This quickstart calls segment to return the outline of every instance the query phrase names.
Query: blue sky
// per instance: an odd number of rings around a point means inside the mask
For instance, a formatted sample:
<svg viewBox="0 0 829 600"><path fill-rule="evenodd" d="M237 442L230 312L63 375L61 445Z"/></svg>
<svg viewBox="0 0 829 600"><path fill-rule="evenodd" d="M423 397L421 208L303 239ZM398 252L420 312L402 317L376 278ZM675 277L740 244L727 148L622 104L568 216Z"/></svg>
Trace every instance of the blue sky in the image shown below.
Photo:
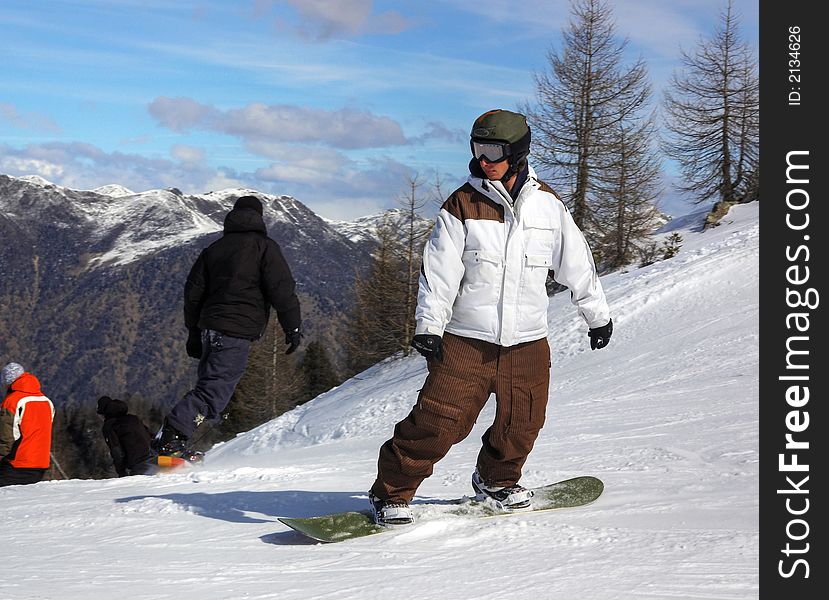
<svg viewBox="0 0 829 600"><path fill-rule="evenodd" d="M560 48L560 32L570 18L570 0L389 2L365 0L163 0L3 0L0 8L0 174L37 175L64 186L85 190L116 182L135 191L171 187L195 194L231 187L248 187L272 194L290 194L324 217L345 220L395 206L415 175L422 183L418 193L432 195L436 172L444 195L467 177L469 127L476 116L492 107L514 109L535 99L534 73L549 71L547 51ZM618 35L628 37L630 57L642 56L648 64L656 99L678 62L680 48L688 50L714 30L726 0L612 0ZM759 23L757 0L734 0L745 40L757 47ZM692 208L668 190L662 209L677 216Z"/></svg>

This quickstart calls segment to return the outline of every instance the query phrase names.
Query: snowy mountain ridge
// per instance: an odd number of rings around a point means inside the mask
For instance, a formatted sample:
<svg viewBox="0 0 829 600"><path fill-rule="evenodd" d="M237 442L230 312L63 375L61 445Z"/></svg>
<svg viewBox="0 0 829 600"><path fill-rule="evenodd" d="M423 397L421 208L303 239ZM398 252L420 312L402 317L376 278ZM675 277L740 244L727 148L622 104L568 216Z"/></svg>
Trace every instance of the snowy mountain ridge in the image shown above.
<svg viewBox="0 0 829 600"><path fill-rule="evenodd" d="M101 251L89 254L87 268L125 265L162 250L179 246L206 235L221 232L223 220L236 198L245 195L255 195L263 201L263 216L269 229L276 223L306 227L312 214L314 230L311 235L339 236L362 248L377 241L377 229L385 220L403 214L398 208L348 221L336 221L317 216L291 196L269 194L246 188L231 188L186 196L174 188L134 192L118 184L110 184L90 190L75 190L54 184L39 176L3 176L53 193L38 196L39 202L34 202L32 193L25 191L0 196L0 212L12 218L49 217L58 206L65 215L55 224L60 227L80 225L90 229L88 237L91 247L102 246Z"/></svg>
<svg viewBox="0 0 829 600"><path fill-rule="evenodd" d="M329 225L353 242L358 243L375 242L379 237L379 230L384 224L406 219L407 211L400 209L390 209L381 213L360 217L351 221L325 220ZM428 219L422 217L417 221L421 227L431 226L434 222L433 218ZM406 232L401 232L404 236Z"/></svg>
<svg viewBox="0 0 829 600"><path fill-rule="evenodd" d="M0 210L12 218L50 218L57 209L63 213L56 224L64 227L79 226L89 230L88 240L92 247L103 246L102 251L92 253L87 267L94 268L104 265L115 266L127 264L155 252L180 245L208 234L221 232L223 220L236 198L243 195L254 194L263 200L263 215L267 225L282 222L291 224L301 222L311 211L297 205L297 201L289 196L274 196L248 189L229 189L194 195L184 195L174 189L152 190L136 193L116 184L99 187L94 190L74 190L53 184L40 177L10 177L54 193L35 196L31 190L21 187L17 193L0 195ZM325 227L321 218L318 225ZM300 217L297 212L307 213Z"/></svg>

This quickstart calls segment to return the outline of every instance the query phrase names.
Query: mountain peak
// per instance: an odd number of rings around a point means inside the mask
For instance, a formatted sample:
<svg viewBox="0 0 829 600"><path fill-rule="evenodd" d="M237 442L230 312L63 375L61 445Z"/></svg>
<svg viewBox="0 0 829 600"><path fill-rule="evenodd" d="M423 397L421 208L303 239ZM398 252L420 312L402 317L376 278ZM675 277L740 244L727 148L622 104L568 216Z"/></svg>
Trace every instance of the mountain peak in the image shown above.
<svg viewBox="0 0 829 600"><path fill-rule="evenodd" d="M123 186L116 184L111 184L103 186L90 190L98 194L116 197L126 196L135 194L136 193Z"/></svg>
<svg viewBox="0 0 829 600"><path fill-rule="evenodd" d="M40 176L36 175L28 175L17 178L23 181L40 186L45 187L59 187Z"/></svg>

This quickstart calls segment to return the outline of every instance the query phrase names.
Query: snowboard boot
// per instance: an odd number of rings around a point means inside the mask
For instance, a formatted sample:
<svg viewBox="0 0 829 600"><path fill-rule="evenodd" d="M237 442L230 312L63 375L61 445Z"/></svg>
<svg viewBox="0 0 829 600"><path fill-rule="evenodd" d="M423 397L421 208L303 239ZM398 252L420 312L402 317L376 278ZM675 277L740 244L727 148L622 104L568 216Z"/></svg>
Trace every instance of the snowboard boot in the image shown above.
<svg viewBox="0 0 829 600"><path fill-rule="evenodd" d="M414 520L413 514L411 509L405 501L398 501L382 500L369 491L369 497L372 507L374 520L378 525L386 527L412 524Z"/></svg>
<svg viewBox="0 0 829 600"><path fill-rule="evenodd" d="M183 457L190 452L187 444L188 438L179 432L165 421L153 440L151 446L159 456Z"/></svg>
<svg viewBox="0 0 829 600"><path fill-rule="evenodd" d="M533 491L523 487L517 483L506 487L495 487L486 485L476 469L472 476L472 485L477 495L490 499L502 510L509 511L525 509L530 507Z"/></svg>
<svg viewBox="0 0 829 600"><path fill-rule="evenodd" d="M154 451L150 456L139 462L127 468L127 474L131 476L138 475L153 475L157 473L159 468L158 458Z"/></svg>

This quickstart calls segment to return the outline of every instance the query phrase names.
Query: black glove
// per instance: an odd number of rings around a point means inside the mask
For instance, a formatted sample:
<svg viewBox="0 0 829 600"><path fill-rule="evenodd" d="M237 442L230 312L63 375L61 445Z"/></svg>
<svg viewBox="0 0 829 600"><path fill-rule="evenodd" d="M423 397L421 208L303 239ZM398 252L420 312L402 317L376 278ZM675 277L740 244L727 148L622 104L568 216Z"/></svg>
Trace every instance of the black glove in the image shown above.
<svg viewBox="0 0 829 600"><path fill-rule="evenodd" d="M287 355L292 354L299 346L301 341L302 335L300 328L294 328L296 329L286 332L285 343L290 346L285 353Z"/></svg>
<svg viewBox="0 0 829 600"><path fill-rule="evenodd" d="M442 343L442 337L434 334L419 334L414 336L411 342L411 346L415 349L428 360L434 359L439 362L443 362Z"/></svg>
<svg viewBox="0 0 829 600"><path fill-rule="evenodd" d="M613 329L612 318L605 326L589 329L588 335L590 339L591 346L591 350L604 348L609 343Z"/></svg>
<svg viewBox="0 0 829 600"><path fill-rule="evenodd" d="M196 359L200 359L202 355L201 329L195 327L188 330L188 336L186 344L186 351L188 356Z"/></svg>

